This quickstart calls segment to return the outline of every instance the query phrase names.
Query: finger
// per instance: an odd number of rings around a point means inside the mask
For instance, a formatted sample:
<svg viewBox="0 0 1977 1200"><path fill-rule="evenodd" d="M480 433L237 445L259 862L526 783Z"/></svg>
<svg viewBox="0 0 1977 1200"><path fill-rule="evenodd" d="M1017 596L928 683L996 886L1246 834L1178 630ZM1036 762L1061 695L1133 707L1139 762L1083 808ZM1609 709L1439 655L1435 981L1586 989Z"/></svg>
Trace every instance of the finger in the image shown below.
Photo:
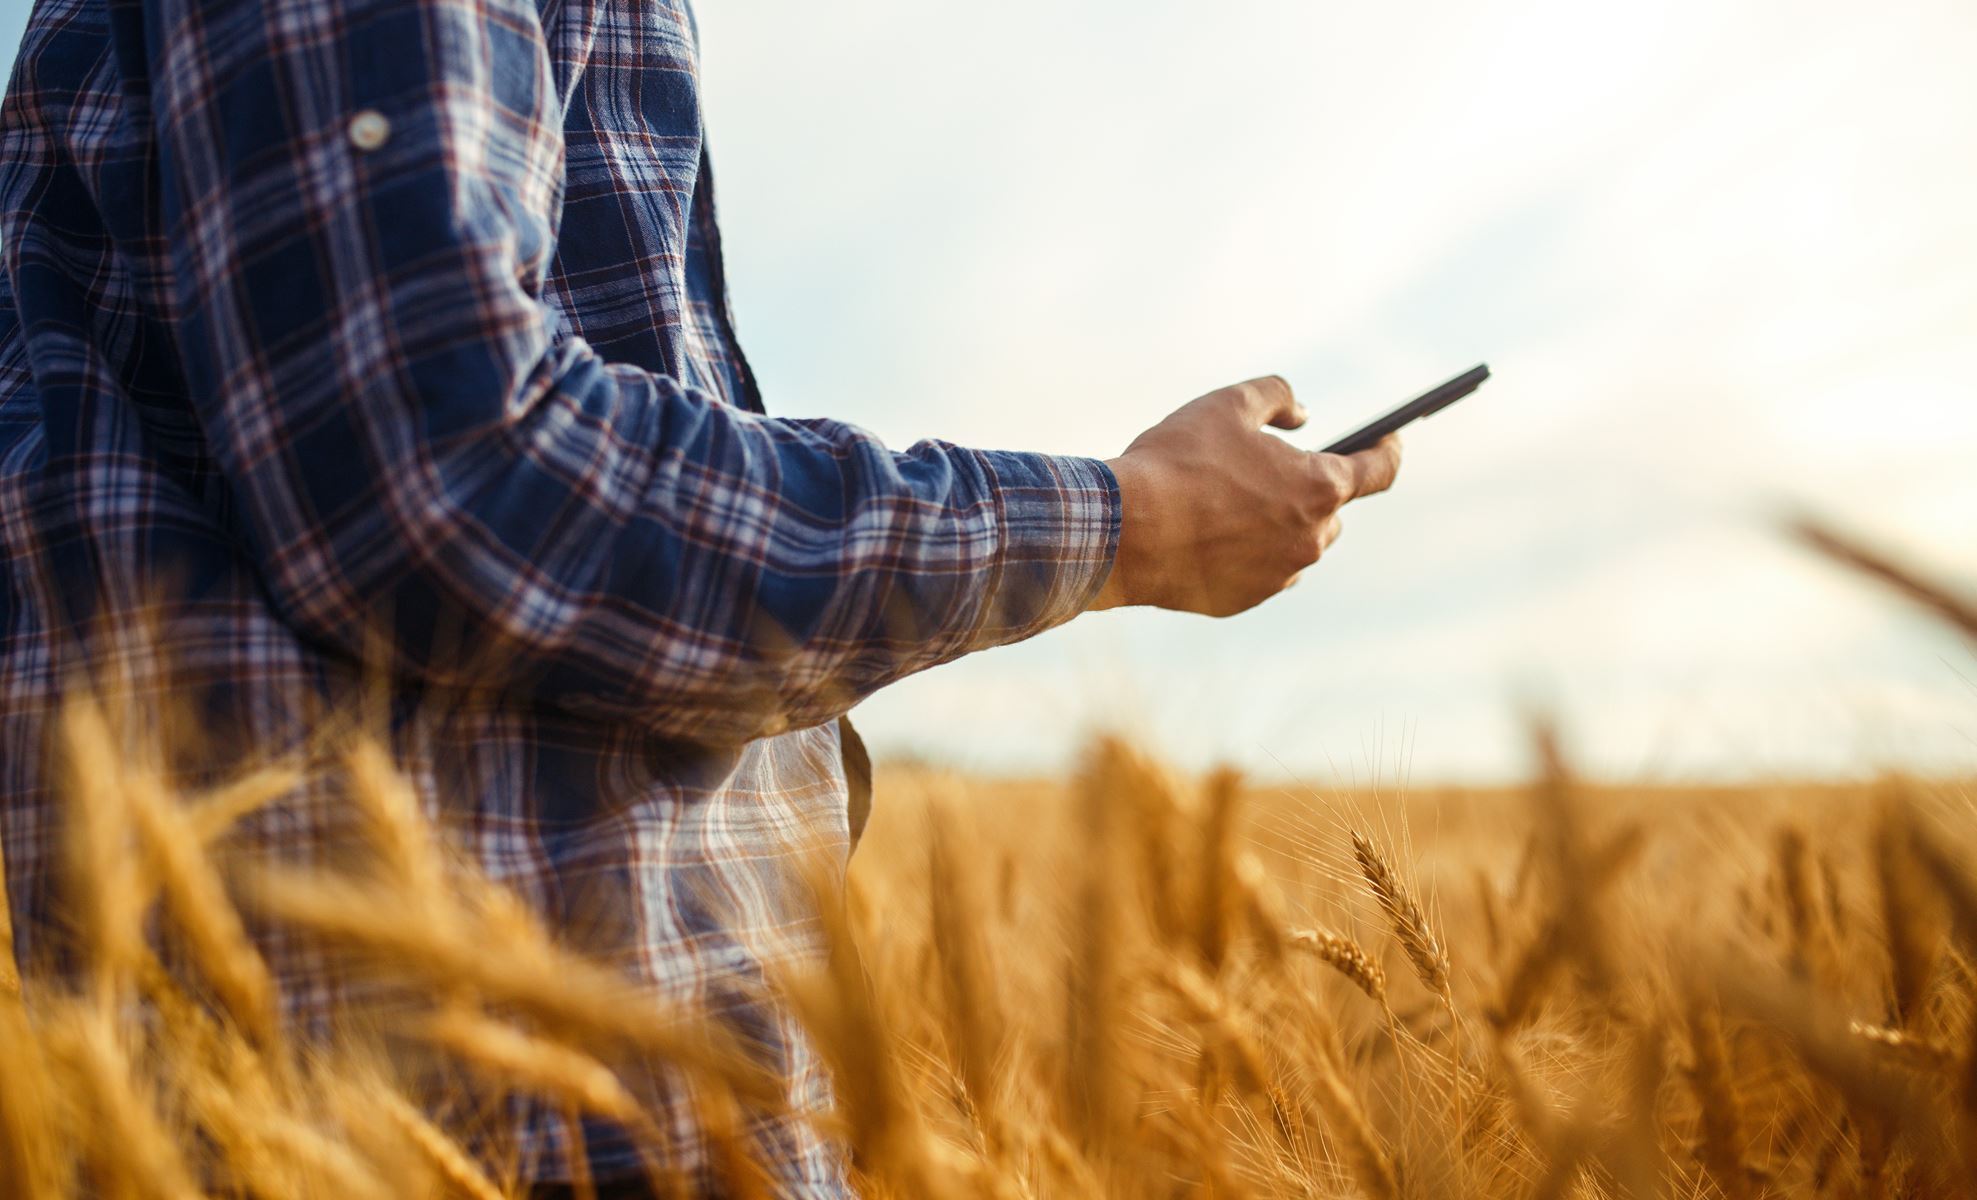
<svg viewBox="0 0 1977 1200"><path fill-rule="evenodd" d="M1334 514L1321 527L1319 535L1319 545L1321 555L1326 551L1336 542L1342 531L1342 521L1338 515Z"/></svg>
<svg viewBox="0 0 1977 1200"><path fill-rule="evenodd" d="M1350 498L1363 497L1385 491L1394 483L1401 460L1401 447L1398 435L1391 434L1372 447L1345 457Z"/></svg>
<svg viewBox="0 0 1977 1200"><path fill-rule="evenodd" d="M1227 390L1234 393L1236 403L1246 424L1253 426L1267 425L1278 429L1291 430L1301 427L1307 418L1306 410L1296 401L1289 383L1280 376L1272 375L1247 381Z"/></svg>

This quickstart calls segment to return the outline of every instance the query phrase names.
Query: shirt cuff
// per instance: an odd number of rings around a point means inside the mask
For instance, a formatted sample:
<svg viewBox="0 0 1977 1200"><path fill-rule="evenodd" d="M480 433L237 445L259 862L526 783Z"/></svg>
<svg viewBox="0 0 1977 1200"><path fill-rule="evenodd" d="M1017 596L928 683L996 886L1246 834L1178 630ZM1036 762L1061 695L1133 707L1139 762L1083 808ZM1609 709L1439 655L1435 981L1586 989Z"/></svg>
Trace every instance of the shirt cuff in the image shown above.
<svg viewBox="0 0 1977 1200"><path fill-rule="evenodd" d="M1016 641L1071 619L1090 606L1108 579L1117 553L1122 515L1120 490L1114 473L1103 461L1091 458L998 451L975 452L994 499L1001 539L998 557L1000 568L980 631L985 645Z"/></svg>

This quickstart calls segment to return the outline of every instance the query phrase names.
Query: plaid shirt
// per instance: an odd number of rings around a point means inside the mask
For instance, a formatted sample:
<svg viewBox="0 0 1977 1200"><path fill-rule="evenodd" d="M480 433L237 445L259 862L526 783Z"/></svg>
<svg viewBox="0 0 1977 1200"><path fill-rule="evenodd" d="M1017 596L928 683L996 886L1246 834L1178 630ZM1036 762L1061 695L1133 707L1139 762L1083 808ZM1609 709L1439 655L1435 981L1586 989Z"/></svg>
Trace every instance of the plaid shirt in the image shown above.
<svg viewBox="0 0 1977 1200"><path fill-rule="evenodd" d="M879 686L961 654L1029 636L1081 612L1103 582L1117 541L1117 483L1098 461L922 443L901 454L841 422L768 418L732 335L704 141L693 25L681 0L38 0L0 114L0 825L22 964L60 947L59 822L41 750L57 685L106 653L94 629L140 605L164 627L175 675L130 663L141 684L200 699L206 727L287 746L381 659L391 685L394 749L431 811L448 818L470 855L588 949L611 957L658 994L739 1023L781 1073L799 1116L829 1102L820 1066L784 1010L752 999L772 948L814 938L788 874L794 839L846 840L846 785L835 718ZM309 862L342 808L323 781L246 822L235 841ZM763 1117L753 1125L789 1191L827 1194L843 1186L837 1156L800 1120ZM338 987L304 945L267 940L294 1020L326 1009ZM675 1163L692 1171L700 1150L679 1088L655 1089ZM545 1179L563 1175L558 1126L524 1116L520 1134ZM595 1169L607 1175L634 1163L623 1139L591 1132Z"/></svg>

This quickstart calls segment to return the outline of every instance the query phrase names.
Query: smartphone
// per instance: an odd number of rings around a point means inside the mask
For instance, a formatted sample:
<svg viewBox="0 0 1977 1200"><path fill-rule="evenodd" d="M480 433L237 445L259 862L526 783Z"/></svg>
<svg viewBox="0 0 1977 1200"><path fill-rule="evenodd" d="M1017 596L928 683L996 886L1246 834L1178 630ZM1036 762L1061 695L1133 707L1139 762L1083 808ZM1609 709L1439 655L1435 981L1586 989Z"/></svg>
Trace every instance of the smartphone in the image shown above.
<svg viewBox="0 0 1977 1200"><path fill-rule="evenodd" d="M1480 364L1461 375L1442 384L1373 421L1324 448L1325 453L1350 454L1371 448L1388 435L1419 419L1432 415L1472 392L1490 377L1488 365Z"/></svg>

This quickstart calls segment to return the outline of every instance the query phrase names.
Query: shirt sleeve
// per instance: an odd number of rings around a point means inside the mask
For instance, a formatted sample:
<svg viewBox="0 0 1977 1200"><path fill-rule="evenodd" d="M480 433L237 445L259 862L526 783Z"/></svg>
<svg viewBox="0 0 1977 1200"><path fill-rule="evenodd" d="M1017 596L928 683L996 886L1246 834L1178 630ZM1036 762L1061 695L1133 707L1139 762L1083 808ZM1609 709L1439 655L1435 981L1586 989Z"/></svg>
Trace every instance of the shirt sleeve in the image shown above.
<svg viewBox="0 0 1977 1200"><path fill-rule="evenodd" d="M1117 547L1120 496L1110 470L1095 459L975 450L929 440L899 454L845 423L755 416L665 376L608 361L557 325L541 291L555 244L563 165L560 77L531 0L384 0L331 4L284 0L145 0L164 220L178 268L170 283L184 375L231 493L237 531L277 610L304 636L351 659L381 654L392 673L443 685L501 689L696 742L729 743L827 720L886 683L970 651L1025 638L1082 612L1102 585Z"/></svg>

